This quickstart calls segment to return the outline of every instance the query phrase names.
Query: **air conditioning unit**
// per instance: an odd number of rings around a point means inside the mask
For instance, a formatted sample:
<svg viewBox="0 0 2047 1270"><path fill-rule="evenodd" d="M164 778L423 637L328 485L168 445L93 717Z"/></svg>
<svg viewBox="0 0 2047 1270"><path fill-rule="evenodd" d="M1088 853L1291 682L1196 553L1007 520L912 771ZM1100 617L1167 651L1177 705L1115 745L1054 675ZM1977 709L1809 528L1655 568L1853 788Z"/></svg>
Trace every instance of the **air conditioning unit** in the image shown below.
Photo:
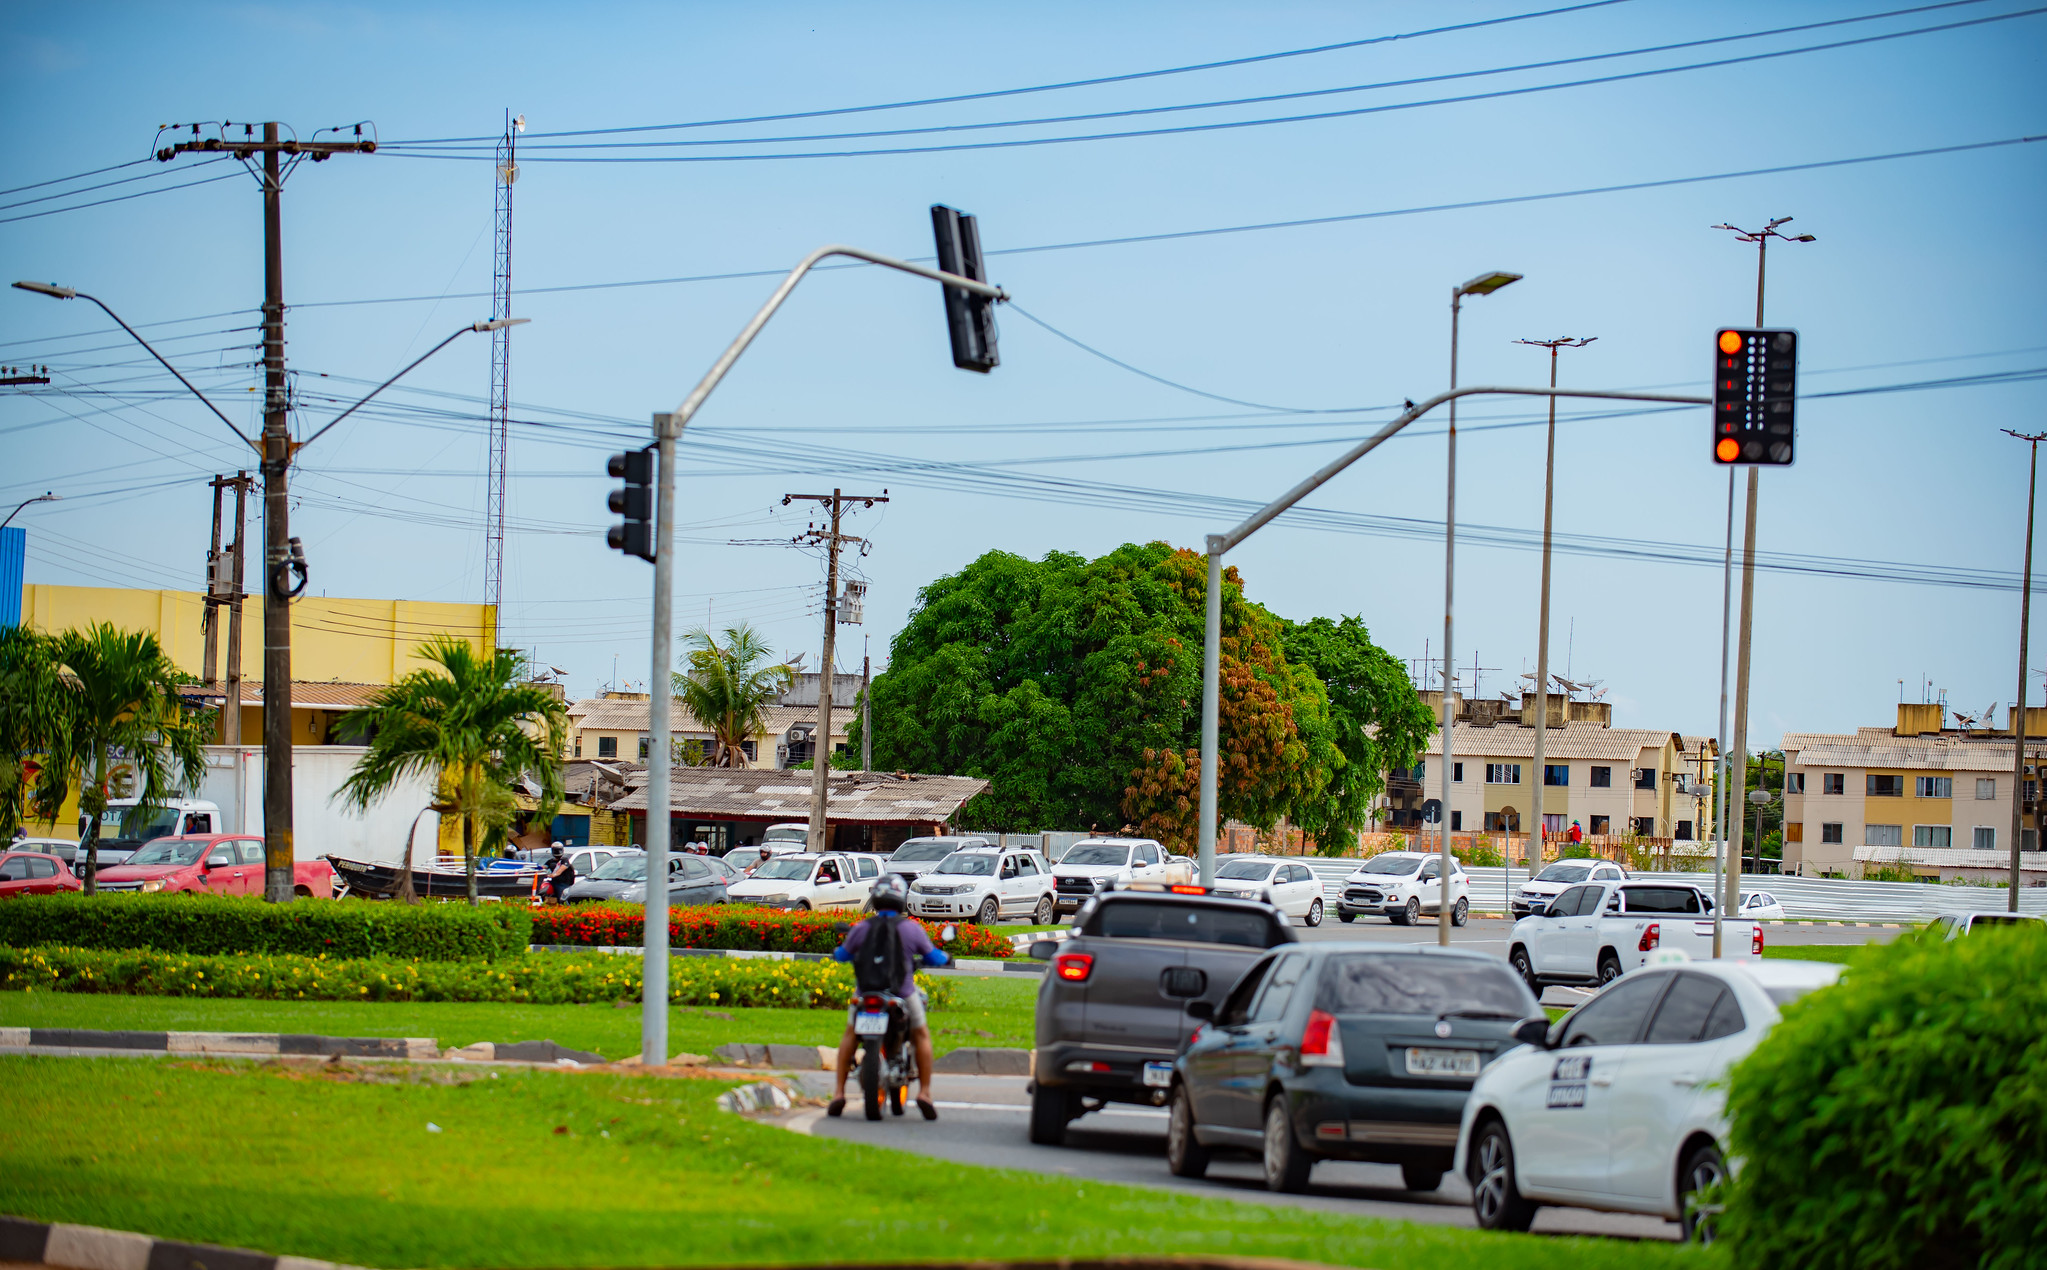
<svg viewBox="0 0 2047 1270"><path fill-rule="evenodd" d="M790 728L787 734L787 740L790 745L801 744L810 738L814 730L814 726L797 725Z"/></svg>

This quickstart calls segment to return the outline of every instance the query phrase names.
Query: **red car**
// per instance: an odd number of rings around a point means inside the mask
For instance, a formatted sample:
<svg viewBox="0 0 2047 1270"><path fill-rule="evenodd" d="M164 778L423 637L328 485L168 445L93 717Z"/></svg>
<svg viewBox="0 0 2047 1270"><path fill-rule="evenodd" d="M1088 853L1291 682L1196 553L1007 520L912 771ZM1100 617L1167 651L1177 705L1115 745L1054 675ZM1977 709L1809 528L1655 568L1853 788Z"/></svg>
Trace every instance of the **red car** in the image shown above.
<svg viewBox="0 0 2047 1270"><path fill-rule="evenodd" d="M83 885L62 859L50 854L26 851L10 851L0 856L0 898L31 894L48 894L81 890Z"/></svg>
<svg viewBox="0 0 2047 1270"><path fill-rule="evenodd" d="M260 836L210 835L159 839L144 844L127 862L98 871L96 889L109 892L198 892L233 895L262 895L265 888L264 840ZM294 862L294 892L301 897L333 898L333 867L324 860Z"/></svg>

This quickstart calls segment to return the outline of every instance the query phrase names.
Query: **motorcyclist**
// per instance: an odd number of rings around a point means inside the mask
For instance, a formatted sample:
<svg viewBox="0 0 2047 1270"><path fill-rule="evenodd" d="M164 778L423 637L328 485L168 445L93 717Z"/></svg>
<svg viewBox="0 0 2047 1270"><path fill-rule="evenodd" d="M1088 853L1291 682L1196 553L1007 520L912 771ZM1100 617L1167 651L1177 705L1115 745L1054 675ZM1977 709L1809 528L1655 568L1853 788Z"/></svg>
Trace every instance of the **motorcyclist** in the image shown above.
<svg viewBox="0 0 2047 1270"><path fill-rule="evenodd" d="M901 998L918 1071L920 1091L915 1103L924 1119L935 1120L938 1112L932 1099L933 1051L923 996L913 980L918 961L935 966L947 965L951 958L935 945L919 922L905 919L908 889L900 874L884 874L872 887L869 900L874 914L852 927L833 954L835 960L850 963L863 954L870 958L885 956L884 947L877 941L888 940L900 948L901 980L887 989ZM834 1074L834 1089L826 1114L836 1117L844 1113L846 1081L858 1043L853 1024L859 1008L857 1001L849 1005L847 1025L839 1045Z"/></svg>
<svg viewBox="0 0 2047 1270"><path fill-rule="evenodd" d="M576 876L572 863L564 853L563 844L558 842L553 845L547 866L546 885L554 902L559 903L565 902L565 891L576 882Z"/></svg>

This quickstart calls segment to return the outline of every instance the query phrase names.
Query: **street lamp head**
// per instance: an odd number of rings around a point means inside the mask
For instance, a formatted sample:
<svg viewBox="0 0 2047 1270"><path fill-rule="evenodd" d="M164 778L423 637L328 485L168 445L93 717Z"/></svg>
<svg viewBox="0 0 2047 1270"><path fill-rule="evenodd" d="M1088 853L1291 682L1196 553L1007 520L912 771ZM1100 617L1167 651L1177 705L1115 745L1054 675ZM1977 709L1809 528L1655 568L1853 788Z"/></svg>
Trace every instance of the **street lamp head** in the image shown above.
<svg viewBox="0 0 2047 1270"><path fill-rule="evenodd" d="M473 323L470 329L476 332L490 332L530 322L530 319L518 318L505 318Z"/></svg>
<svg viewBox="0 0 2047 1270"><path fill-rule="evenodd" d="M1521 279L1524 275L1503 271L1493 271L1474 278L1457 288L1457 296L1474 295L1486 295Z"/></svg>
<svg viewBox="0 0 2047 1270"><path fill-rule="evenodd" d="M16 288L60 299L76 298L77 293L75 289L61 286L51 283L24 281L15 281L12 285Z"/></svg>
<svg viewBox="0 0 2047 1270"><path fill-rule="evenodd" d="M1811 234L1803 234L1795 236L1791 236L1789 240L1802 243L1810 243L1816 241L1816 236Z"/></svg>
<svg viewBox="0 0 2047 1270"><path fill-rule="evenodd" d="M1756 789L1749 792L1748 798L1752 805L1759 807L1766 805L1772 801L1772 796L1768 791L1761 789Z"/></svg>

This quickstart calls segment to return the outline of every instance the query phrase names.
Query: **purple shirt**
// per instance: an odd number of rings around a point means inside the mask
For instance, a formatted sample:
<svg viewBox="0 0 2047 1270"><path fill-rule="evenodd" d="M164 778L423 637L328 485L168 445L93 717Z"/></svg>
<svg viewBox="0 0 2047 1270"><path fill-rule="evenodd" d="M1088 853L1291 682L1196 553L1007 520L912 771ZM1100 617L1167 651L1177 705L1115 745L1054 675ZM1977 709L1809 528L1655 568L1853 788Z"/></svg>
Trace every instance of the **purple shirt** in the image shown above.
<svg viewBox="0 0 2047 1270"><path fill-rule="evenodd" d="M936 947L921 924L901 915L878 915L861 921L848 934L843 946L848 962L857 953L873 924L878 921L892 920L897 923L897 932L905 960L904 978L896 990L896 995L907 998L915 992L914 973L919 961L926 955L936 951Z"/></svg>

